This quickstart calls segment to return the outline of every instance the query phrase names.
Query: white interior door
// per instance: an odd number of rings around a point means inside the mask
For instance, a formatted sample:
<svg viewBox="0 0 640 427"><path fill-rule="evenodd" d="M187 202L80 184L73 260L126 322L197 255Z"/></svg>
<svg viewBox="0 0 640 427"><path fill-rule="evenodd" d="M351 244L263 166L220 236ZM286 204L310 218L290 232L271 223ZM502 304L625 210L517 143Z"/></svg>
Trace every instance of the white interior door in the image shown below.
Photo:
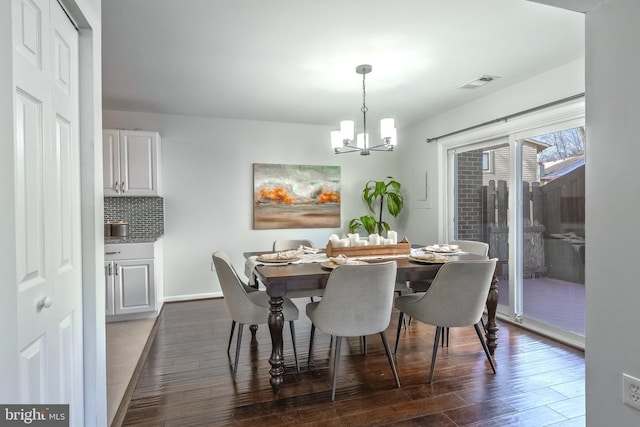
<svg viewBox="0 0 640 427"><path fill-rule="evenodd" d="M70 403L71 425L82 426L83 414L83 366L80 219L78 58L78 33L56 0L13 0L13 50L15 91L14 134L16 262L18 297L18 327L20 383L16 391L22 403Z"/></svg>

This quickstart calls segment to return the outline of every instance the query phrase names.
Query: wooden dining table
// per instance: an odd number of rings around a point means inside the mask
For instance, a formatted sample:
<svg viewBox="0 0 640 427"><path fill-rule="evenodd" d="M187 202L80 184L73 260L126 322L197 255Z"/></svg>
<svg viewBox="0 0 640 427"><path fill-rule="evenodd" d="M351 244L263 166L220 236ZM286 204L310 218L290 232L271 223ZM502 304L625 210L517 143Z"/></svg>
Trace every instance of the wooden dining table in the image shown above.
<svg viewBox="0 0 640 427"><path fill-rule="evenodd" d="M272 391L277 394L283 381L285 367L283 353L283 328L285 320L282 312L283 298L290 291L322 289L327 283L331 270L324 267L319 263L296 263L292 264L266 265L257 265L253 273L264 285L269 296L270 310L268 321L272 344L272 351L269 359ZM406 257L382 258L377 261L384 261L395 260L397 264L397 281L418 281L432 279L442 265L438 263L421 263L413 261ZM487 344L492 357L497 346L497 333L498 329L495 319L498 300L497 273L494 277L486 302L488 317L485 326ZM488 259L484 256L469 254L461 255L448 255L449 260L465 260ZM265 252L245 252L245 258ZM367 262L374 262L377 260L367 260Z"/></svg>

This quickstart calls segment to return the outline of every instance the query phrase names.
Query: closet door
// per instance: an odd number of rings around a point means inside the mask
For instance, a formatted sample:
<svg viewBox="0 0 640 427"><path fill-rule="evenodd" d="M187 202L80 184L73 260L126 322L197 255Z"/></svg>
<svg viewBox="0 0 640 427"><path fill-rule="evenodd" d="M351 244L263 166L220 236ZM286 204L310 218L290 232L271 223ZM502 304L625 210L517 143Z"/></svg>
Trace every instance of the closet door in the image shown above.
<svg viewBox="0 0 640 427"><path fill-rule="evenodd" d="M20 383L16 385L16 399L24 403L65 403L70 405L71 425L81 425L83 417L83 365L80 221L78 60L78 33L56 0L13 0L12 7L14 81L15 85L14 103L14 195L16 246L16 272L14 285L18 292L18 351Z"/></svg>

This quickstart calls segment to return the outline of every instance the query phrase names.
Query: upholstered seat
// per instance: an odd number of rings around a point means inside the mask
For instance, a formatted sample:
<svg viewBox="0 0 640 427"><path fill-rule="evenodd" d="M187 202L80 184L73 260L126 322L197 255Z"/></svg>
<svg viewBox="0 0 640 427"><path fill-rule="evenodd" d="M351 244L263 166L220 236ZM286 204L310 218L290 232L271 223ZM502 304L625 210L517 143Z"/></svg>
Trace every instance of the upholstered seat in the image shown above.
<svg viewBox="0 0 640 427"><path fill-rule="evenodd" d="M306 307L306 313L312 323L309 351L309 363L312 357L313 343L316 327L322 331L335 337L332 389L332 400L335 399L336 384L339 364L341 343L342 337L359 337L380 333L389 363L398 388L400 384L395 365L385 333L390 321L393 304L395 283L397 266L395 261L381 263L364 265L343 265L336 268L332 271L327 282L323 298L320 302L309 303Z"/></svg>
<svg viewBox="0 0 640 427"><path fill-rule="evenodd" d="M457 245L461 251L482 256L488 256L489 246L486 242L463 240L455 240L448 243L452 245ZM428 289L432 282L432 280L426 280L422 281L413 281L409 282L409 288L413 290L413 292L424 292ZM442 343L444 347L445 340L446 338L447 347L449 342L449 332L447 328L442 336ZM484 323L481 318L481 323L484 329Z"/></svg>
<svg viewBox="0 0 640 427"><path fill-rule="evenodd" d="M440 336L444 328L473 325L494 373L495 368L482 334L479 325L496 264L496 259L489 260L472 260L447 262L439 270L427 292L407 295L396 298L394 304L400 313L396 339L395 351L397 351L400 337L401 325L404 315L410 316L416 320L436 326L429 379L432 383L434 369Z"/></svg>
<svg viewBox="0 0 640 427"><path fill-rule="evenodd" d="M234 324L238 323L235 360L233 367L233 378L235 382L237 372L239 355L242 339L243 326L246 324L251 325L267 324L270 311L269 297L265 292L252 289L243 284L231 263L228 255L222 251L217 251L212 256L224 298L225 304L232 319L232 336ZM299 311L289 298L284 297L283 308L284 319L289 322L292 339L296 368L299 369L295 339L294 321L299 318ZM231 346L229 341L228 350Z"/></svg>

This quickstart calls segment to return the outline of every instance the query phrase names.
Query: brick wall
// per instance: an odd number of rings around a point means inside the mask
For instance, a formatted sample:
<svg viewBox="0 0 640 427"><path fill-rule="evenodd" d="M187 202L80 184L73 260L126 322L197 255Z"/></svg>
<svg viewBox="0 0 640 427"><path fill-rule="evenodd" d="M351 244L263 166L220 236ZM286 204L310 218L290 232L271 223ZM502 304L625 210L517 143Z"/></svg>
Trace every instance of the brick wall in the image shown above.
<svg viewBox="0 0 640 427"><path fill-rule="evenodd" d="M477 150L458 154L457 157L457 176L458 202L457 221L458 227L457 234L457 238L461 240L469 240L482 241L482 188L483 182L482 159L482 150Z"/></svg>

